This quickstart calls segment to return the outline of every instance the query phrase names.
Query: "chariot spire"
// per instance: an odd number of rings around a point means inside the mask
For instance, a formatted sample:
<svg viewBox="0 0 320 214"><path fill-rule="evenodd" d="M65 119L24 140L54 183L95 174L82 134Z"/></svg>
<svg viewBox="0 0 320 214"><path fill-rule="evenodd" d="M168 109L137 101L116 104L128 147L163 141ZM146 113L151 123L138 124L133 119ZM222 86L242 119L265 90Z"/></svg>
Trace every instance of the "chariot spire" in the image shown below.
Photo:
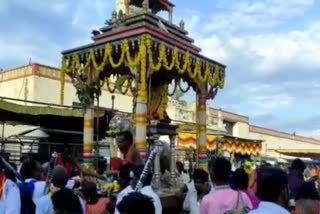
<svg viewBox="0 0 320 214"><path fill-rule="evenodd" d="M127 16L134 15L135 15L142 12L150 12L154 14L156 14L161 11L167 11L169 15L169 21L172 22L172 17L173 9L175 5L173 4L168 0L151 0L153 1L147 0L116 0L116 10L118 14L121 9Z"/></svg>

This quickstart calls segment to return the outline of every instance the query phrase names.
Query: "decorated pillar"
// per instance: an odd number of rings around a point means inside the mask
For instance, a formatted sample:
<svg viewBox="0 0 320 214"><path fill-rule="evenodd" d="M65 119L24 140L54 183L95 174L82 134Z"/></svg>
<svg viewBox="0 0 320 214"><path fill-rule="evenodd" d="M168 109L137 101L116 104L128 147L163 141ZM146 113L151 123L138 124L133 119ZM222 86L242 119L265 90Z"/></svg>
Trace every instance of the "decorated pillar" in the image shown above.
<svg viewBox="0 0 320 214"><path fill-rule="evenodd" d="M85 167L85 168L89 168L93 167L93 161L94 153L93 155L94 137L94 109L92 104L91 106L86 109L85 112L84 119L84 123L83 142L84 140L83 147L83 163Z"/></svg>
<svg viewBox="0 0 320 214"><path fill-rule="evenodd" d="M197 133L197 138L198 158L198 163L197 163L199 168L206 168L207 166L207 139L206 124L207 120L206 105L206 93L203 91L199 91L197 97L197 111L196 113L198 126Z"/></svg>
<svg viewBox="0 0 320 214"><path fill-rule="evenodd" d="M154 187L156 190L160 189L160 178L161 174L160 169L160 156L161 148L162 146L160 141L156 140L155 143L155 147L157 152L154 163L154 176L153 174L154 180Z"/></svg>
<svg viewBox="0 0 320 214"><path fill-rule="evenodd" d="M134 116L135 136L135 145L143 159L146 158L147 142L146 144L147 128L147 102L148 98L147 87L147 51L145 43L144 38L142 38L140 48L141 66L140 64L139 80L137 86L138 86L137 97L135 104L134 102L135 108Z"/></svg>
<svg viewBox="0 0 320 214"><path fill-rule="evenodd" d="M175 149L176 137L175 135L171 135L170 137L169 135L170 143L170 149L171 153L170 164L170 182L173 187L176 187L176 156Z"/></svg>
<svg viewBox="0 0 320 214"><path fill-rule="evenodd" d="M144 159L146 156L146 152L147 146L146 142L147 130L147 103L145 99L141 96L141 88L138 93L138 96L136 102L134 122L135 126L135 143L136 147L140 153L140 154Z"/></svg>

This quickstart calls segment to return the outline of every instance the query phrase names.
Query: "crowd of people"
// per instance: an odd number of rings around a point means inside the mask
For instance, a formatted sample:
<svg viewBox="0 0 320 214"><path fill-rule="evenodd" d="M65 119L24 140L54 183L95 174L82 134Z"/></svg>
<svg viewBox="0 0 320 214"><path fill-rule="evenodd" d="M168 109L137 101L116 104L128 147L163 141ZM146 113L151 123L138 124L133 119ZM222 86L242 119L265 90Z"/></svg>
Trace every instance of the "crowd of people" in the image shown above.
<svg viewBox="0 0 320 214"><path fill-rule="evenodd" d="M99 195L96 182L91 179L84 178L80 183L69 178L68 171L64 166L60 165L55 166L49 183L45 181L43 170L39 162L32 160L27 160L21 165L20 172L22 177L22 181L17 180L12 178L5 167L0 165L0 214L17 214L21 213L26 214L84 214L129 213L138 213L134 211L143 207L143 212L161 214L162 208L159 195L151 188L152 173L148 173L145 178L142 189L138 192L134 191L145 165L138 165L126 164L121 167L119 173L119 181L121 189L116 200Z"/></svg>
<svg viewBox="0 0 320 214"><path fill-rule="evenodd" d="M318 185L319 179L314 177L308 179L304 179L304 174L306 167L304 163L299 159L293 161L287 172L279 167L272 167L269 165L263 165L254 170L250 169L245 165L233 171L231 169L231 164L227 159L221 158L213 158L208 165L208 172L201 169L194 170L191 182L187 183L181 192L186 194L181 194L184 201L183 206L184 211L191 214L226 214L239 213L262 214L320 214L320 206Z"/></svg>
<svg viewBox="0 0 320 214"><path fill-rule="evenodd" d="M72 162L68 160L67 155L62 155L50 174L50 179L46 178L49 176L43 165L34 159L26 158L21 159L21 164L15 169L22 175L18 177L0 161L0 214L107 214L111 213L120 214L162 214L164 210L159 195L152 187L153 174L149 172L144 175L144 166L132 143L132 135L125 134L118 138L118 145L124 156L124 161L118 164L116 177L121 189L116 195L110 194L106 195L98 194L98 179L104 176L96 176L97 180L90 177L82 176L80 180L74 179ZM251 164L245 164L237 169L233 170L230 161L224 158L219 157L209 160L207 169L194 168L187 173L182 163L177 161L177 180L181 180L182 186L175 196L181 203L181 213L198 214L226 214L239 213L262 214L320 214L319 185L319 174L309 173L304 163L299 159L294 160L287 171L278 167L273 167L269 165L262 165L253 169ZM142 188L136 191L137 183L143 173ZM105 164L97 168L100 175L106 168Z"/></svg>

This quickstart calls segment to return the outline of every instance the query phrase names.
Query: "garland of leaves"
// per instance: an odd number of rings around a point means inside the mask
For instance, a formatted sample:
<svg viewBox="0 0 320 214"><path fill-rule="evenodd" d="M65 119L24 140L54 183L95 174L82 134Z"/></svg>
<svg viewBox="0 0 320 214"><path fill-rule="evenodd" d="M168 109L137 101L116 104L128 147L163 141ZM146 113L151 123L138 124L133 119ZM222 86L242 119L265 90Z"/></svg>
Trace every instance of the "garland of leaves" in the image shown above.
<svg viewBox="0 0 320 214"><path fill-rule="evenodd" d="M80 102L83 106L84 109L87 109L92 103L94 99L99 97L100 95L101 97L101 88L104 83L104 82L99 79L99 78L95 80L88 83L89 78L87 74L85 73L80 73L82 74L78 74L75 76L76 80L75 85L74 83L76 90L76 94ZM102 85L101 83L102 81Z"/></svg>
<svg viewBox="0 0 320 214"><path fill-rule="evenodd" d="M189 84L186 89L183 89L181 85L181 81L179 81L179 85L178 83L179 88L182 93L187 93L191 87Z"/></svg>
<svg viewBox="0 0 320 214"><path fill-rule="evenodd" d="M121 94L126 95L128 92L131 86L132 82L132 76L128 75L123 75L118 78L117 79L115 83L115 89L117 89ZM127 82L126 86L124 86L126 82ZM124 91L123 88L123 87L125 87Z"/></svg>

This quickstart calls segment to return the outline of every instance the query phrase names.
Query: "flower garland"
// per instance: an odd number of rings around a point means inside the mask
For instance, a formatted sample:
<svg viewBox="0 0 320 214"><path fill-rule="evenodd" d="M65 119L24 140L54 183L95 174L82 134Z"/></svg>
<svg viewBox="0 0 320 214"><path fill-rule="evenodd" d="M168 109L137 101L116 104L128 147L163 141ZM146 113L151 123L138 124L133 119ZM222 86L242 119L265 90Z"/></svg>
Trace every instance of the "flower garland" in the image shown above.
<svg viewBox="0 0 320 214"><path fill-rule="evenodd" d="M177 47L170 48L163 42L158 45L152 39L151 35L145 34L141 36L139 43L139 51L135 52L134 56L131 54L135 48L131 48L135 43L133 40L130 45L129 40L125 39L120 46L116 48L110 43L106 44L102 58L98 63L96 55L97 50L92 50L85 56L77 54L74 54L69 62L64 56L62 60L61 83L61 104L63 104L63 100L65 76L67 73L71 73L75 71L80 72L86 72L90 69L93 69L98 72L102 72L108 64L115 69L120 67L126 64L132 68L140 68L140 73L141 95L146 101L147 95L146 85L147 83L147 67L153 72L157 72L163 69L170 72L174 70L181 75L186 73L192 80L197 81L202 84L208 84L222 89L224 86L225 77L223 69L219 65L215 64L213 65L198 58L191 57L189 52L181 53ZM115 61L114 55L120 56ZM159 49L157 54L154 49ZM117 50L121 51L119 55ZM153 58L157 55L157 59Z"/></svg>
<svg viewBox="0 0 320 214"><path fill-rule="evenodd" d="M146 36L142 36L140 46L140 56L141 58L140 63L141 61L140 70L141 68L140 75L140 91L139 89L141 101L146 102L147 102L147 64L147 48L145 44L146 44Z"/></svg>

